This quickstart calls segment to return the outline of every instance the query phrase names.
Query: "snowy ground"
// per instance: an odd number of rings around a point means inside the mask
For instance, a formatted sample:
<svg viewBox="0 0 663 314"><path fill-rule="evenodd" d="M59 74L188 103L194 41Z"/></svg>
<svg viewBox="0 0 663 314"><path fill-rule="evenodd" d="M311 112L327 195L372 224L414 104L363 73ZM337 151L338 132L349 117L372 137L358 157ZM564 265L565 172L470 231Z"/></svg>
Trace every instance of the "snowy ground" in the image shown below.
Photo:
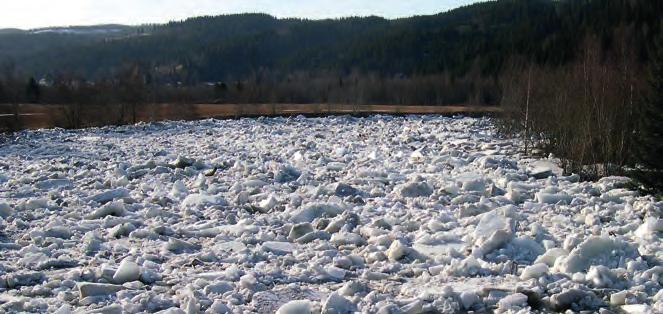
<svg viewBox="0 0 663 314"><path fill-rule="evenodd" d="M364 119L345 117L312 119L302 118L247 119L228 121L171 122L78 131L27 131L2 139L0 157L0 312L115 313L157 312L178 313L316 313L373 313L565 311L663 313L663 281L662 204L621 188L627 179L612 177L593 182L578 182L577 176L562 176L550 161L526 159L519 155L514 141L497 138L488 119L417 116L401 118L377 116Z"/></svg>

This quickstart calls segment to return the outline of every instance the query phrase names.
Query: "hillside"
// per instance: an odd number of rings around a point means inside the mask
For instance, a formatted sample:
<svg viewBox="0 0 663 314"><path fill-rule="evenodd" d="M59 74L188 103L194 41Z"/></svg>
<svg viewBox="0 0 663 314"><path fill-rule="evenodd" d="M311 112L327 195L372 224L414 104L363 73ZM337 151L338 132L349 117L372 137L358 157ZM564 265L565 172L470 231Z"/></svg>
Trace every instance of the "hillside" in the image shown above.
<svg viewBox="0 0 663 314"><path fill-rule="evenodd" d="M582 40L589 34L598 36L604 49L610 49L616 29L625 27L636 40L638 54L643 60L647 58L647 46L658 31L663 4L656 0L633 1L624 0L602 1L503 0L477 4L434 15L391 20L375 17L322 20L280 19L261 14L250 14L194 18L169 24L130 27L113 25L106 27L114 31L97 31L105 28L58 28L28 31L0 31L0 64L13 62L21 76L72 75L90 80L113 77L124 65L137 64L157 82L169 83L182 82L186 84L246 79L257 74L281 77L300 71L317 73L331 72L343 75L353 72L374 73L380 76L408 76L447 73L454 77L461 77L471 73L487 76L500 74L505 62L517 56L535 60L541 64L559 65L571 61L581 49Z"/></svg>

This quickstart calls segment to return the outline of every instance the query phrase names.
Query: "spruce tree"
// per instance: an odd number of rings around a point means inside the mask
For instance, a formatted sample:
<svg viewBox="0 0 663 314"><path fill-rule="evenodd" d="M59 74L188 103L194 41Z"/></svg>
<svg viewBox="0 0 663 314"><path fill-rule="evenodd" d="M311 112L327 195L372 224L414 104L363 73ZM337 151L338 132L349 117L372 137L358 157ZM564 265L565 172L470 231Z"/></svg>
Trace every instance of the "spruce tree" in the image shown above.
<svg viewBox="0 0 663 314"><path fill-rule="evenodd" d="M650 90L645 100L645 106L642 119L642 126L638 142L638 146L636 159L640 166L637 175L638 180L645 185L645 187L653 192L663 193L663 34L661 34L655 46L655 51L652 59L650 63L649 84Z"/></svg>
<svg viewBox="0 0 663 314"><path fill-rule="evenodd" d="M26 93L27 101L31 103L38 103L40 98L40 87L36 80L32 77L28 80L28 82L26 86Z"/></svg>

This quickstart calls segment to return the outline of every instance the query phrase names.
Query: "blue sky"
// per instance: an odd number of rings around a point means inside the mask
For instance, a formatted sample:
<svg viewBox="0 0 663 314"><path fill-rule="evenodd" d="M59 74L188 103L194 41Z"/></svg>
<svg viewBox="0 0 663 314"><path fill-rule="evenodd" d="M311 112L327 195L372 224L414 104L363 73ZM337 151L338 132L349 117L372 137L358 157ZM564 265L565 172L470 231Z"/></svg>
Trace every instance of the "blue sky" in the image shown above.
<svg viewBox="0 0 663 314"><path fill-rule="evenodd" d="M170 20L178 20L194 16L252 12L268 13L280 17L303 17L315 19L349 16L359 16L376 15L391 18L437 13L479 1L475 0L0 0L0 28L20 28L24 29L53 26L86 25L112 23L133 24L166 22Z"/></svg>

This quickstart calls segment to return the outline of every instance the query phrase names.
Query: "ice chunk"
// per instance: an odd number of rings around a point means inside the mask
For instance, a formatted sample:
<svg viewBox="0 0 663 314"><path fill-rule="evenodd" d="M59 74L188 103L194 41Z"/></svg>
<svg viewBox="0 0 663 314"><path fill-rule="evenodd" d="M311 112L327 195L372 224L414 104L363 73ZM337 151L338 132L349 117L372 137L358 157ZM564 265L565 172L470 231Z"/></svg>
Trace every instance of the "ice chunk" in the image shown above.
<svg viewBox="0 0 663 314"><path fill-rule="evenodd" d="M313 302L306 300L294 300L286 303L279 308L276 312L276 314L306 314L313 313Z"/></svg>
<svg viewBox="0 0 663 314"><path fill-rule="evenodd" d="M110 229L108 233L111 237L116 238L125 237L123 236L128 236L129 234L137 229L135 225L129 222L125 222L127 223L121 223Z"/></svg>
<svg viewBox="0 0 663 314"><path fill-rule="evenodd" d="M554 193L538 192L535 196L536 200L540 203L545 204L556 204L558 203L569 204L573 198L565 192Z"/></svg>
<svg viewBox="0 0 663 314"><path fill-rule="evenodd" d="M178 156L176 160L173 161L170 165L175 168L183 169L187 167L189 167L193 165L195 160L192 159L185 156Z"/></svg>
<svg viewBox="0 0 663 314"><path fill-rule="evenodd" d="M604 186L608 189L620 188L625 187L625 186L633 181L631 178L620 176L607 176L609 177L604 177L598 180L598 183Z"/></svg>
<svg viewBox="0 0 663 314"><path fill-rule="evenodd" d="M191 194L186 197L182 202L182 206L186 208L187 207L198 207L219 205L224 206L228 204L223 197L217 196L204 194L200 194Z"/></svg>
<svg viewBox="0 0 663 314"><path fill-rule="evenodd" d="M234 285L230 282L226 281L218 281L220 282L215 282L206 286L204 289L204 293L207 295L212 294L222 294L226 292L231 291L234 289Z"/></svg>
<svg viewBox="0 0 663 314"><path fill-rule="evenodd" d="M12 215L13 213L13 211L9 204L5 203L0 203L0 217L5 218L6 218Z"/></svg>
<svg viewBox="0 0 663 314"><path fill-rule="evenodd" d="M288 240L293 241L293 242L306 234L310 233L314 231L314 229L311 224L307 222L308 223L303 223L294 225L290 230L288 237Z"/></svg>
<svg viewBox="0 0 663 314"><path fill-rule="evenodd" d="M209 314L213 314L211 313L220 314L229 314L233 313L231 309L221 300L215 300L208 310L204 313Z"/></svg>
<svg viewBox="0 0 663 314"><path fill-rule="evenodd" d="M114 202L105 205L85 217L87 219L97 219L102 218L108 216L116 216L118 217L126 215L126 210L123 202Z"/></svg>
<svg viewBox="0 0 663 314"><path fill-rule="evenodd" d="M501 299L498 303L498 308L503 311L513 309L520 309L528 306L527 305L528 297L521 293L516 293L507 296Z"/></svg>
<svg viewBox="0 0 663 314"><path fill-rule="evenodd" d="M459 191L468 192L475 194L484 195L487 191L487 187L490 182L483 174L474 172L468 172L459 174L455 179L455 185L446 189L458 189L455 187L460 187Z"/></svg>
<svg viewBox="0 0 663 314"><path fill-rule="evenodd" d="M584 272L588 270L591 265L602 265L610 267L619 267L620 261L624 258L635 258L639 255L635 247L630 244L618 239L611 238L606 236L591 236L575 248L571 252L567 257L560 259L559 271L569 274L579 272Z"/></svg>
<svg viewBox="0 0 663 314"><path fill-rule="evenodd" d="M70 239L72 235L72 234L71 230L67 227L59 225L55 225L51 226L47 226L44 231L44 236L49 237L64 239Z"/></svg>
<svg viewBox="0 0 663 314"><path fill-rule="evenodd" d="M266 242L262 244L262 248L264 251L273 253L277 255L283 255L290 254L295 250L295 246L291 243L287 242L283 242L269 241L271 242Z"/></svg>
<svg viewBox="0 0 663 314"><path fill-rule="evenodd" d="M484 205L478 204L465 204L465 205L459 208L459 215L461 218L468 217L476 216L480 214L484 213L490 210L490 207ZM471 196L473 195L467 194L464 196ZM465 203L467 202L462 202Z"/></svg>
<svg viewBox="0 0 663 314"><path fill-rule="evenodd" d="M347 271L343 269L338 267L333 266L329 266L325 268L325 271L330 278L334 280L340 281L344 279L346 275Z"/></svg>
<svg viewBox="0 0 663 314"><path fill-rule="evenodd" d="M325 231L319 230L318 231L314 231L306 234L296 239L295 242L302 244L309 243L318 239L325 240L330 240L331 238L331 234Z"/></svg>
<svg viewBox="0 0 663 314"><path fill-rule="evenodd" d="M544 263L550 267L554 266L556 260L561 257L566 256L570 253L566 250L562 248L552 248L547 251L542 255L541 255L533 262L536 264L540 263Z"/></svg>
<svg viewBox="0 0 663 314"><path fill-rule="evenodd" d="M418 299L414 299L416 300L412 301L405 305L401 307L401 311L406 314L424 313L423 308L424 304L422 300Z"/></svg>
<svg viewBox="0 0 663 314"><path fill-rule="evenodd" d="M245 233L255 233L259 231L259 227L250 223L246 221L240 221L234 225L223 225L215 228L214 227L215 231L224 232L234 236L239 236Z"/></svg>
<svg viewBox="0 0 663 314"><path fill-rule="evenodd" d="M545 252L544 247L534 240L528 236L521 236L514 239L509 243L508 247L512 249L513 253L514 259L519 260L530 262L534 260L539 256Z"/></svg>
<svg viewBox="0 0 663 314"><path fill-rule="evenodd" d="M113 282L120 284L124 283L138 280L140 277L140 268L135 262L128 258L124 258L118 267L118 268L113 276Z"/></svg>
<svg viewBox="0 0 663 314"><path fill-rule="evenodd" d="M83 250L85 254L91 255L94 253L98 252L101 248L103 244L103 241L100 236L96 233L91 231L91 232L86 233L84 237L83 238Z"/></svg>
<svg viewBox="0 0 663 314"><path fill-rule="evenodd" d="M185 311L179 308L174 307L170 307L170 308L157 312L157 314L190 314ZM185 299L182 302L182 306L185 307L186 307L187 304ZM192 312L195 313L197 312Z"/></svg>
<svg viewBox="0 0 663 314"><path fill-rule="evenodd" d="M640 238L645 239L656 239L659 232L663 232L663 219L659 219L652 217L648 217L642 225L635 231L635 235Z"/></svg>
<svg viewBox="0 0 663 314"><path fill-rule="evenodd" d="M663 289L661 290L657 293L654 295L653 300L653 301L658 302L659 302L663 301Z"/></svg>
<svg viewBox="0 0 663 314"><path fill-rule="evenodd" d="M90 314L120 314L124 313L122 305L118 304L112 304L93 310L87 312Z"/></svg>
<svg viewBox="0 0 663 314"><path fill-rule="evenodd" d="M259 203L258 206L265 211L268 211L274 208L278 203L278 202L274 195L270 195L270 196Z"/></svg>
<svg viewBox="0 0 663 314"><path fill-rule="evenodd" d="M637 314L652 313L652 307L646 304L628 304L630 305L625 305L621 306L621 308L624 313L631 314Z"/></svg>
<svg viewBox="0 0 663 314"><path fill-rule="evenodd" d="M335 195L342 197L353 196L358 194L358 190L350 185L345 183L338 183L336 186L335 191Z"/></svg>
<svg viewBox="0 0 663 314"><path fill-rule="evenodd" d="M629 290L622 290L624 291L617 292L610 295L610 304L613 306L618 306L623 305L626 303L626 299L629 294Z"/></svg>
<svg viewBox="0 0 663 314"><path fill-rule="evenodd" d="M338 293L344 296L350 297L354 296L359 293L366 291L367 287L362 283L358 281L347 281L338 291Z"/></svg>
<svg viewBox="0 0 663 314"><path fill-rule="evenodd" d="M36 265L33 269L39 270L43 270L62 269L75 267L79 265L77 261L65 257L61 257L57 259L51 258L47 260L41 262Z"/></svg>
<svg viewBox="0 0 663 314"><path fill-rule="evenodd" d="M434 259L441 256L447 256L452 255L458 252L462 251L466 244L462 242L457 242L453 241L455 242L450 242L438 244L432 244L414 243L412 247L417 253L429 258Z"/></svg>
<svg viewBox="0 0 663 314"><path fill-rule="evenodd" d="M417 149L411 153L409 158L410 162L415 163L422 163L425 159L425 157L421 149Z"/></svg>
<svg viewBox="0 0 663 314"><path fill-rule="evenodd" d="M563 169L553 162L545 160L540 160L530 164L529 174L536 179L544 179L551 176L563 176Z"/></svg>
<svg viewBox="0 0 663 314"><path fill-rule="evenodd" d="M274 177L274 180L279 183L285 183L297 180L301 175L301 171L300 171L294 167L290 166L281 166Z"/></svg>
<svg viewBox="0 0 663 314"><path fill-rule="evenodd" d="M425 197L430 196L433 192L433 187L425 182L412 182L399 186L398 189L402 197L410 198L419 197Z"/></svg>
<svg viewBox="0 0 663 314"><path fill-rule="evenodd" d="M140 275L140 281L146 284L152 284L162 279L162 275L156 271L155 270L143 268Z"/></svg>
<svg viewBox="0 0 663 314"><path fill-rule="evenodd" d="M258 188L263 187L267 185L267 183L261 180L257 179L251 179L253 180L248 180L243 183L242 185L247 188Z"/></svg>
<svg viewBox="0 0 663 314"><path fill-rule="evenodd" d="M407 254L410 249L410 248L405 245L401 240L397 240L393 241L386 253L388 258L392 261L396 261L402 258Z"/></svg>
<svg viewBox="0 0 663 314"><path fill-rule="evenodd" d="M345 170L346 165L345 163L337 162L331 162L327 164L326 168L330 171L342 171L344 168Z"/></svg>
<svg viewBox="0 0 663 314"><path fill-rule="evenodd" d="M650 281L654 281L655 282L658 278L662 278L663 276L663 266L655 266L650 269L647 270L642 273L641 278L644 278Z"/></svg>
<svg viewBox="0 0 663 314"><path fill-rule="evenodd" d="M67 304L63 304L63 305L53 312L53 314L73 314L72 308L71 306Z"/></svg>
<svg viewBox="0 0 663 314"><path fill-rule="evenodd" d="M513 230L513 224L512 220L501 215L500 216L496 210L482 214L479 222L473 234L475 248L473 252L475 256L481 257L485 254L489 253L509 242L514 237Z"/></svg>
<svg viewBox="0 0 663 314"><path fill-rule="evenodd" d="M48 199L44 198L34 198L36 199L31 199L26 202L24 206L25 210L33 210L45 208L48 208Z"/></svg>
<svg viewBox="0 0 663 314"><path fill-rule="evenodd" d="M465 310L469 310L473 305L479 303L480 301L480 297L473 291L464 291L460 293L459 298L463 307Z"/></svg>
<svg viewBox="0 0 663 314"><path fill-rule="evenodd" d="M601 199L605 200L606 202L623 203L627 198L634 197L638 196L638 192L627 189L615 189L606 192L601 195Z"/></svg>
<svg viewBox="0 0 663 314"><path fill-rule="evenodd" d="M334 233L339 232L345 225L350 229L352 229L360 223L360 219L358 215L354 213L344 212L343 214L337 217L330 221L325 230L330 233Z"/></svg>
<svg viewBox="0 0 663 314"><path fill-rule="evenodd" d="M475 178L473 179L465 179L462 183L462 190L468 192L478 192L482 194L485 193L487 184L486 180L482 178Z"/></svg>
<svg viewBox="0 0 663 314"><path fill-rule="evenodd" d="M355 305L351 301L336 292L332 292L322 304L322 314L327 314L350 313L354 313L357 309Z"/></svg>
<svg viewBox="0 0 663 314"><path fill-rule="evenodd" d="M73 186L73 182L71 180L67 179L49 179L51 180L47 180L36 183L35 186L40 189L44 190L48 190L62 188L69 188Z"/></svg>
<svg viewBox="0 0 663 314"><path fill-rule="evenodd" d="M318 204L312 204L295 211L291 213L291 221L297 223L311 222L317 218L324 216L335 217L343 212L343 208L337 204L329 203L320 203Z"/></svg>
<svg viewBox="0 0 663 314"><path fill-rule="evenodd" d="M354 233L340 232L342 233L337 233L332 236L330 240L332 243L338 246L343 245L348 245L350 244L358 246L366 243L365 239L360 236L359 234Z"/></svg>
<svg viewBox="0 0 663 314"><path fill-rule="evenodd" d="M81 299L90 296L108 296L116 293L116 292L126 289L120 285L107 284L99 283L93 283L83 282L78 284L78 287Z"/></svg>
<svg viewBox="0 0 663 314"><path fill-rule="evenodd" d="M589 291L578 289L571 289L555 294L550 297L550 303L553 310L560 312L570 309L573 304L577 304L585 308L594 308L597 304L601 302L595 294Z"/></svg>
<svg viewBox="0 0 663 314"><path fill-rule="evenodd" d="M188 252L196 251L201 249L200 245L193 244L185 241L173 238L170 238L168 242L166 243L165 248L169 251L173 252L177 254Z"/></svg>
<svg viewBox="0 0 663 314"><path fill-rule="evenodd" d="M2 282L6 283L7 287L14 289L25 286L34 286L40 284L46 280L46 275L41 272L23 272L21 273L10 273L0 278L0 287L2 287Z"/></svg>
<svg viewBox="0 0 663 314"><path fill-rule="evenodd" d="M89 198L89 200L94 202L101 203L106 203L114 200L117 199L129 197L129 192L130 191L125 188L119 188L117 189L109 190L95 195Z"/></svg>
<svg viewBox="0 0 663 314"><path fill-rule="evenodd" d="M616 275L612 273L610 269L602 265L596 266L591 266L586 276L586 280L591 281L594 287L601 288L611 288L616 283L618 279Z"/></svg>
<svg viewBox="0 0 663 314"><path fill-rule="evenodd" d="M547 265L543 263L539 263L526 267L523 271L523 272L520 277L522 280L535 279L540 277L547 273L549 269Z"/></svg>
<svg viewBox="0 0 663 314"><path fill-rule="evenodd" d="M503 157L485 156L477 159L477 161L483 169L484 168L499 169L497 168L513 169L517 169L517 162Z"/></svg>
<svg viewBox="0 0 663 314"><path fill-rule="evenodd" d="M183 197L187 195L188 194L188 190L186 186L182 181L178 180L173 185L170 192L170 195L174 197Z"/></svg>

